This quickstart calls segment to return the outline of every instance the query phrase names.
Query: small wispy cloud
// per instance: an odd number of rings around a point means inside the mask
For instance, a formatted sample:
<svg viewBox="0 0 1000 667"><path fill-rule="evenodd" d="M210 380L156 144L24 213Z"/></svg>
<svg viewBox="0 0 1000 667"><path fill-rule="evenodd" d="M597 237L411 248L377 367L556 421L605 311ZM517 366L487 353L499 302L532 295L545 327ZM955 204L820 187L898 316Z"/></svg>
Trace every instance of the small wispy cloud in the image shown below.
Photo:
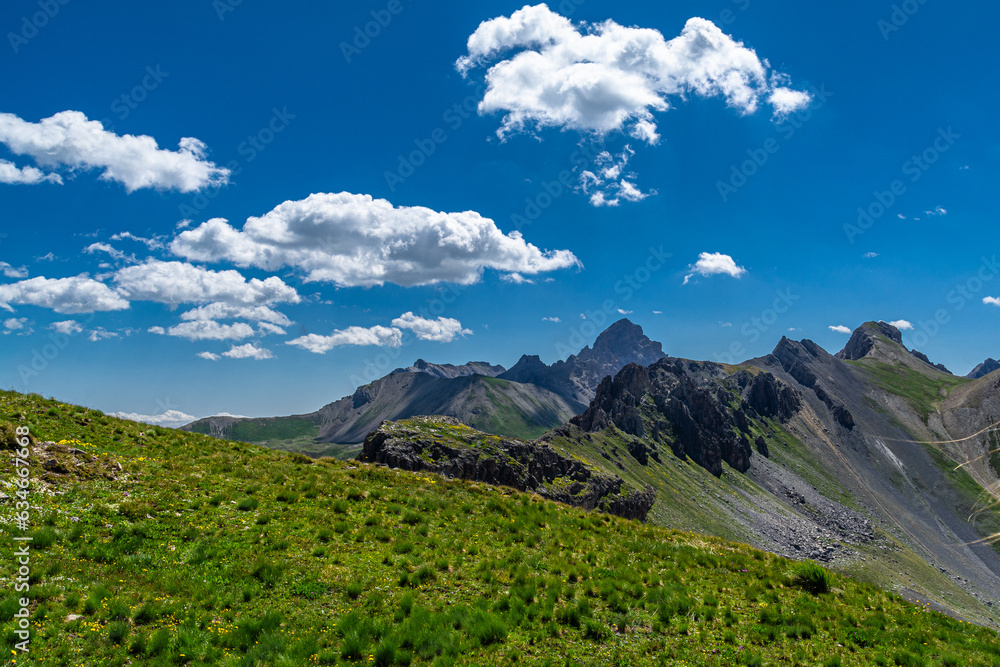
<svg viewBox="0 0 1000 667"><path fill-rule="evenodd" d="M944 216L948 214L948 210L941 206L937 206L934 210L925 211L925 214L929 216Z"/></svg>
<svg viewBox="0 0 1000 667"><path fill-rule="evenodd" d="M542 321L554 323L560 323L561 319L558 317L544 317L543 316Z"/></svg>
<svg viewBox="0 0 1000 667"><path fill-rule="evenodd" d="M873 252L868 252L864 254L864 258L869 259L871 259L879 257L879 253Z"/></svg>
<svg viewBox="0 0 1000 667"><path fill-rule="evenodd" d="M852 330L846 326L840 325L834 326L829 326L829 329L834 332L844 334L851 334Z"/></svg>
<svg viewBox="0 0 1000 667"><path fill-rule="evenodd" d="M994 305L1000 307L1000 297L985 297L982 302L986 305Z"/></svg>

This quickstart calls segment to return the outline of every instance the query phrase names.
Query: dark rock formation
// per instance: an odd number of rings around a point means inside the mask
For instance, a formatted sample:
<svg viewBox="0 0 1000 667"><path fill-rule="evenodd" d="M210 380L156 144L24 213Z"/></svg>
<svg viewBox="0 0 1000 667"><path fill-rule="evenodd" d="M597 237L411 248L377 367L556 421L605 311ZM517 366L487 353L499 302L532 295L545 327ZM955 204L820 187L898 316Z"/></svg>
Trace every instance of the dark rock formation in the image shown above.
<svg viewBox="0 0 1000 667"><path fill-rule="evenodd" d="M723 461L742 473L749 469L753 446L749 439L750 421L755 418L788 419L800 409L800 400L793 390L770 374L741 371L731 376L719 364L695 362L667 357L646 368L635 364L628 365L613 379L607 376L599 386L591 408L570 422L586 432L600 432L612 426L644 443L642 449L630 444L630 453L645 466L647 458L659 454L653 447L660 443L682 459L688 457L717 476L723 473Z"/></svg>
<svg viewBox="0 0 1000 667"><path fill-rule="evenodd" d="M991 358L990 358L977 366L966 377L973 379L978 379L996 371L1000 369L1000 362Z"/></svg>
<svg viewBox="0 0 1000 667"><path fill-rule="evenodd" d="M621 478L601 473L577 460L561 455L546 443L533 443L487 435L469 428L450 417L419 417L410 420L384 423L367 437L357 460L412 471L429 471L452 477L511 487L521 491L530 491L552 500L587 509L596 509L627 518L644 521L657 496L652 488L636 489L628 486Z"/></svg>
<svg viewBox="0 0 1000 667"><path fill-rule="evenodd" d="M805 340L797 343L783 337L771 355L791 377L805 387L813 390L817 397L825 404L839 424L848 429L854 429L855 421L853 416L844 404L830 395L819 382L819 379L809 367L810 360L819 357L818 348L812 341ZM862 338L873 345L870 336ZM900 332L888 325L884 325L893 331ZM861 350L857 346L854 351Z"/></svg>
<svg viewBox="0 0 1000 667"><path fill-rule="evenodd" d="M881 321L866 323L854 331L850 340L843 350L835 355L838 359L847 360L860 360L869 354L875 346L875 336L882 336L897 344L902 345L902 334L898 329L887 323Z"/></svg>
<svg viewBox="0 0 1000 667"><path fill-rule="evenodd" d="M948 374L952 374L950 370L946 368L943 364L936 364L930 361L930 359L924 354L916 350L911 350L911 354L918 359L930 366Z"/></svg>

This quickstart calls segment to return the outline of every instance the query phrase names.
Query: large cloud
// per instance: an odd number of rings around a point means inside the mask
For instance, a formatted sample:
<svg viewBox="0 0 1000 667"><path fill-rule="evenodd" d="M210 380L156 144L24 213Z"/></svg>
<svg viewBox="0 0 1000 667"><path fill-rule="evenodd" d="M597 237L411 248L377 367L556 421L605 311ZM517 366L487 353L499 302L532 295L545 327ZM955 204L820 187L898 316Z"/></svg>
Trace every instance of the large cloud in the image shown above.
<svg viewBox="0 0 1000 667"><path fill-rule="evenodd" d="M545 252L526 242L517 231L504 235L493 221L474 212L444 213L421 207L396 207L388 201L344 192L337 194L319 193L298 201L286 201L262 217L251 217L239 231L221 219L214 219L179 235L170 246L173 253L191 260L208 262L229 261L241 267L272 269L288 266L305 272L307 281L331 282L341 286L373 286L388 283L410 286L447 282L470 284L477 282L487 267L505 273L535 274L580 265L576 257L568 250Z"/></svg>
<svg viewBox="0 0 1000 667"><path fill-rule="evenodd" d="M469 335L474 333L470 330L464 329L458 320L451 318L438 317L435 321L415 315L411 312L407 312L392 321L392 325L400 329L412 330L418 339L440 342L452 342L457 335Z"/></svg>
<svg viewBox="0 0 1000 667"><path fill-rule="evenodd" d="M336 347L343 346L365 346L402 347L402 333L399 329L380 326L368 328L353 326L343 330L336 330L329 336L310 334L286 342L286 344L296 346L317 354L323 354Z"/></svg>
<svg viewBox="0 0 1000 667"><path fill-rule="evenodd" d="M670 109L669 98L693 95L724 98L729 106L744 114L756 112L763 98L780 117L807 106L811 96L784 87L784 77L771 72L768 63L706 19L690 18L679 36L668 42L658 30L622 26L612 21L578 27L543 4L521 8L510 16L484 21L467 41L468 54L456 62L461 73L497 60L486 75L487 89L478 111L484 114L501 112L505 114L498 134L502 137L530 126L551 127L603 134L613 131L625 131L636 138L654 145L659 139L653 113Z"/></svg>
<svg viewBox="0 0 1000 667"><path fill-rule="evenodd" d="M485 95L477 107L480 114L504 114L497 135L503 140L513 133L553 128L599 137L618 131L652 146L660 142L656 114L670 109L674 100L683 100L692 96L720 97L740 114L753 114L764 104L769 105L776 121L808 106L812 95L786 87L788 77L771 70L769 63L704 18L689 18L680 35L668 41L658 30L623 26L613 21L577 25L540 3L482 23L467 41L467 54L458 60L455 67L466 77L473 68L488 66ZM636 186L633 175L622 179L600 177L604 164L583 173L580 184L594 206L616 205L621 201L640 201L648 195Z"/></svg>
<svg viewBox="0 0 1000 667"><path fill-rule="evenodd" d="M169 304L221 302L230 306L257 306L282 302L297 303L300 299L295 289L287 285L279 278L273 276L264 280L254 279L248 280L236 270L214 271L181 262L168 262L152 259L142 264L123 268L115 274L114 279L120 293L130 300L150 301Z"/></svg>
<svg viewBox="0 0 1000 667"><path fill-rule="evenodd" d="M106 285L84 275L74 277L55 279L37 277L15 283L0 285L0 308L12 311L11 304L32 305L49 308L58 313L67 314L89 313L99 311L111 311L129 309L129 302Z"/></svg>
<svg viewBox="0 0 1000 667"><path fill-rule="evenodd" d="M142 188L172 189L189 192L228 182L229 171L205 159L205 145L197 139L188 137L180 139L178 151L160 149L152 136L120 135L105 130L99 121L91 121L80 111L62 111L37 123L28 122L10 113L0 113L0 141L16 154L29 156L41 167L52 169L65 166L71 170L101 169L101 180L120 182L130 192ZM7 161L0 164L0 182L38 183L43 181L62 182L57 173L47 175L31 167L19 168Z"/></svg>

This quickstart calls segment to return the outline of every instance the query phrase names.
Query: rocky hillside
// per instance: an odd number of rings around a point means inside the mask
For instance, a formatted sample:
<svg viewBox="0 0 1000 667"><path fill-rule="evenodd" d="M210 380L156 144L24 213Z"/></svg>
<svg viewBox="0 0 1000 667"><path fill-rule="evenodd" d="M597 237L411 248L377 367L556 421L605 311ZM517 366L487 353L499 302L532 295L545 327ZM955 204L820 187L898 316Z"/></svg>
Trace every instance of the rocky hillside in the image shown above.
<svg viewBox="0 0 1000 667"><path fill-rule="evenodd" d="M419 415L449 415L488 433L533 438L566 421L578 412L578 407L544 388L480 375L459 375L448 377L426 372L396 372L360 388L352 395L330 404L313 413L288 417L250 419L216 417L200 420L183 428L189 431L257 443L288 451L298 451L312 456L353 455L369 433L385 420L397 420Z"/></svg>
<svg viewBox="0 0 1000 667"><path fill-rule="evenodd" d="M383 424L366 438L359 461L412 471L431 471L448 477L484 482L536 493L544 498L587 509L596 509L626 518L644 520L655 499L655 493L651 488L635 489L627 487L619 476L604 474L579 460L562 455L549 446L503 438L476 431L451 417L416 417Z"/></svg>
<svg viewBox="0 0 1000 667"><path fill-rule="evenodd" d="M588 410L533 443L621 480L627 489L654 489L656 498L647 515L648 522L740 540L786 556L819 560L970 620L994 624L1000 621L994 601L1000 599L1000 559L989 538L1000 532L996 498L987 491L997 486L1000 455L990 453L1000 446L1000 381L993 376L970 380L953 376L912 353L903 345L901 333L890 325L872 322L859 327L844 350L834 356L810 341L780 340L772 353L737 366L664 358L648 365L631 364L599 384ZM478 466L491 466L478 457Z"/></svg>
<svg viewBox="0 0 1000 667"><path fill-rule="evenodd" d="M17 428L28 429L30 508L26 529L0 521L2 540L31 536L29 590L15 591L11 573L0 591L0 648L12 664L36 667L134 665L413 665L688 665L992 665L1000 654L1000 637L988 629L959 622L866 583L731 542L567 506L509 488L362 463L312 458L125 421L42 397L0 391L0 480L7 489L0 501L13 517ZM20 652L17 617L24 599L30 620L30 653ZM552 464L583 472L575 457L553 445ZM693 465L707 481L718 479Z"/></svg>

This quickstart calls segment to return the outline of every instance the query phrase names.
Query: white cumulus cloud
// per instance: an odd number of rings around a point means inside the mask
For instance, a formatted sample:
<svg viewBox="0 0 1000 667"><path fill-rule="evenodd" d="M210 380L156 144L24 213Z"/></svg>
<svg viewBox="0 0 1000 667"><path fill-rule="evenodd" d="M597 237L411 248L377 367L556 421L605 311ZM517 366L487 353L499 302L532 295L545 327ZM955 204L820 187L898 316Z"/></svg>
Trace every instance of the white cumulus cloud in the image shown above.
<svg viewBox="0 0 1000 667"><path fill-rule="evenodd" d="M178 151L160 149L154 138L143 135L119 135L105 130L99 121L88 120L86 115L78 111L63 111L35 123L24 120L11 113L0 113L0 141L14 154L30 156L38 166L49 169L63 167L73 171L98 169L102 180L119 182L130 192L143 188L172 189L189 192L228 182L229 171L205 159L205 144L194 138L181 138ZM23 178L61 182L57 174L43 175L20 169ZM0 175L19 169L8 162L9 167L0 166Z"/></svg>
<svg viewBox="0 0 1000 667"><path fill-rule="evenodd" d="M310 334L286 342L286 344L296 346L317 354L323 354L336 347L345 346L369 346L392 347L397 348L402 346L402 333L399 329L380 326L368 328L353 326L343 330L336 330L329 336L323 336L316 334Z"/></svg>
<svg viewBox="0 0 1000 667"><path fill-rule="evenodd" d="M10 318L3 321L3 328L9 331L17 331L24 330L27 326L28 322L28 318Z"/></svg>
<svg viewBox="0 0 1000 667"><path fill-rule="evenodd" d="M201 358L212 361L216 361L220 359L219 355L215 354L211 352L205 351L206 352L201 352L196 355Z"/></svg>
<svg viewBox="0 0 1000 667"><path fill-rule="evenodd" d="M216 302L184 312L181 316L181 320L216 320L239 319L261 323L268 323L280 326L289 326L293 323L287 316L266 306L238 306L220 302Z"/></svg>
<svg viewBox="0 0 1000 667"><path fill-rule="evenodd" d="M1000 307L1000 297L985 297L982 302L986 305L994 305Z"/></svg>
<svg viewBox="0 0 1000 667"><path fill-rule="evenodd" d="M852 330L846 326L840 325L834 326L829 326L829 329L834 332L844 334L851 334Z"/></svg>
<svg viewBox="0 0 1000 667"><path fill-rule="evenodd" d="M531 275L580 265L578 260L568 249L545 252L526 242L517 230L504 235L492 220L472 211L448 214L421 207L396 207L388 201L344 192L312 194L304 200L284 202L265 215L249 218L240 231L221 219L213 219L178 235L171 245L171 252L192 261L228 261L240 266L274 270L285 266L304 271L307 282L327 282L342 286L374 286L389 283L411 286L448 282L473 285L487 268L507 274L518 273Z"/></svg>
<svg viewBox="0 0 1000 667"><path fill-rule="evenodd" d="M417 316L411 312L407 312L392 321L393 327L410 330L414 332L418 339L440 342L452 342L457 335L471 335L473 331L463 328L458 320L451 318L438 317L435 321Z"/></svg>
<svg viewBox="0 0 1000 667"><path fill-rule="evenodd" d="M38 277L10 284L0 285L0 308L12 311L11 304L32 305L49 308L60 314L74 314L107 311L124 310L129 308L129 302L106 285L85 275L56 279Z"/></svg>
<svg viewBox="0 0 1000 667"><path fill-rule="evenodd" d="M18 167L13 163L6 160L0 159L0 183L9 184L24 184L31 185L45 182L62 184L62 178L57 174L51 173L47 174L32 166Z"/></svg>
<svg viewBox="0 0 1000 667"><path fill-rule="evenodd" d="M901 331L907 330L911 330L915 327L908 321L904 319L898 320L887 323Z"/></svg>
<svg viewBox="0 0 1000 667"><path fill-rule="evenodd" d="M132 421L169 428L177 428L183 426L196 420L197 418L177 410L168 410L163 413L158 415L142 415L134 413L126 413L122 412L112 413L111 416Z"/></svg>
<svg viewBox="0 0 1000 667"><path fill-rule="evenodd" d="M694 275L699 275L705 277L716 275L726 275L739 279L748 272L745 268L737 265L735 261L731 256L720 253L710 253L705 252L700 253L698 261L690 267L691 273L685 277L684 284L687 284Z"/></svg>
<svg viewBox="0 0 1000 667"><path fill-rule="evenodd" d="M78 322L72 320L53 322L49 327L49 328L63 335L72 336L77 334L83 331L83 326Z"/></svg>
<svg viewBox="0 0 1000 667"><path fill-rule="evenodd" d="M261 280L255 278L248 281L236 270L215 271L177 261L167 262L151 259L145 263L120 269L113 277L120 293L130 300L150 301L174 305L185 303L208 303L217 302L239 306L255 306L281 302L296 303L301 299L295 290L274 276Z"/></svg>
<svg viewBox="0 0 1000 667"><path fill-rule="evenodd" d="M5 262L0 262L0 273L2 273L4 277L14 279L23 279L28 277L28 269L24 266L17 268Z"/></svg>
<svg viewBox="0 0 1000 667"><path fill-rule="evenodd" d="M233 359L245 359L264 360L273 358L273 353L268 349L259 347L254 342L239 346L234 346L228 351L223 353L222 356Z"/></svg>
<svg viewBox="0 0 1000 667"><path fill-rule="evenodd" d="M184 338L190 341L207 340L242 340L254 335L254 330L250 325L240 322L232 324L223 324L210 320L197 320L184 322L166 329L158 326L150 327L148 331L155 334Z"/></svg>

